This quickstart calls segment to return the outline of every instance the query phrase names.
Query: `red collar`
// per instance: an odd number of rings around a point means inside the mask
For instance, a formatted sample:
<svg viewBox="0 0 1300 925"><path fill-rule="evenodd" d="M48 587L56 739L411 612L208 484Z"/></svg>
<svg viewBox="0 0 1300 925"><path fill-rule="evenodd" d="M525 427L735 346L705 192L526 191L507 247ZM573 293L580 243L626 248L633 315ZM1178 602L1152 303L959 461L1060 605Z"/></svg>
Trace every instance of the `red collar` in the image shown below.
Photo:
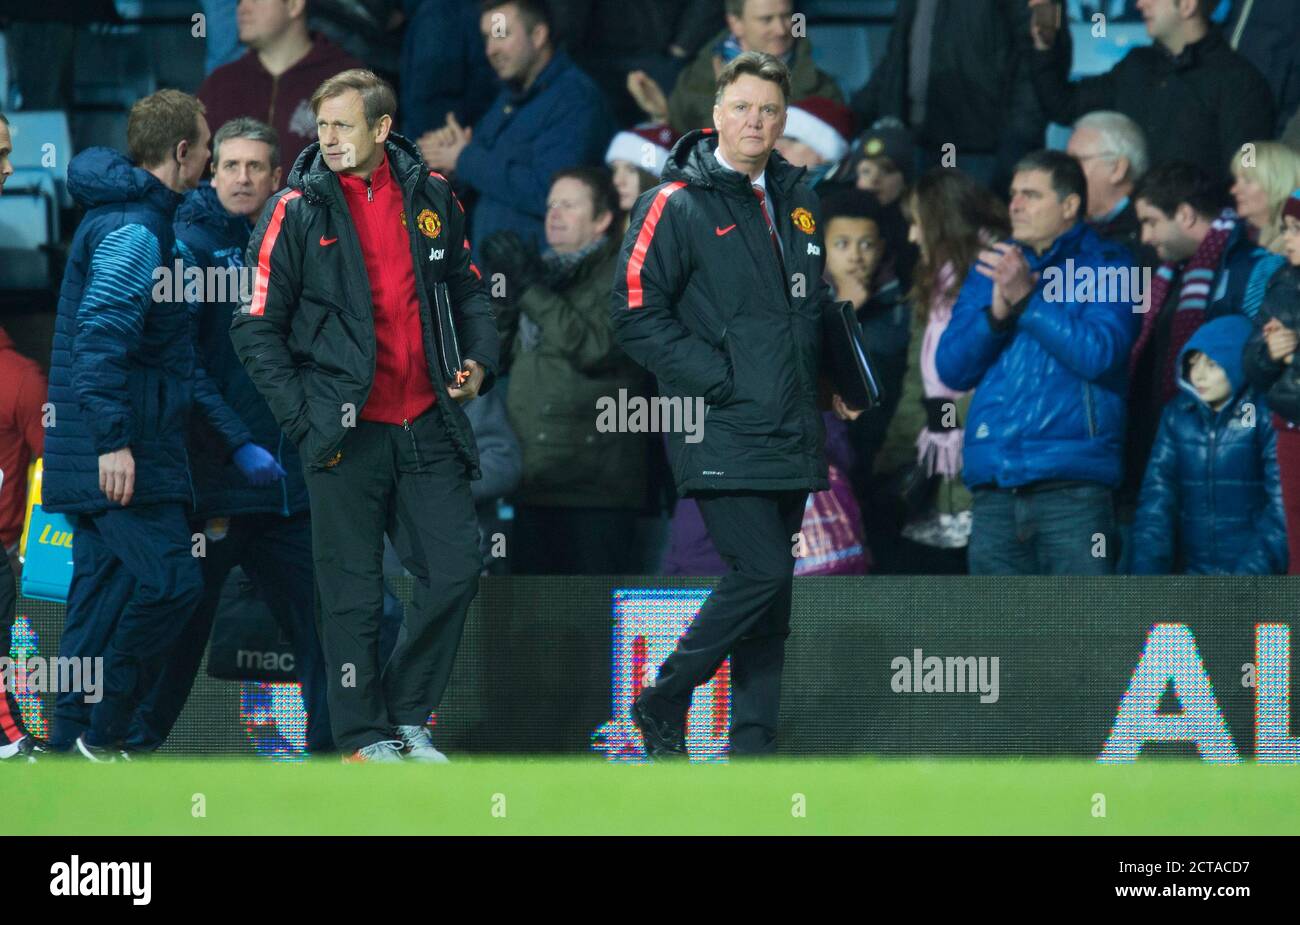
<svg viewBox="0 0 1300 925"><path fill-rule="evenodd" d="M368 186L375 191L382 189L391 182L392 177L386 152L380 164L372 173L368 181L358 176L340 173L338 177L345 193L353 195L364 195Z"/></svg>

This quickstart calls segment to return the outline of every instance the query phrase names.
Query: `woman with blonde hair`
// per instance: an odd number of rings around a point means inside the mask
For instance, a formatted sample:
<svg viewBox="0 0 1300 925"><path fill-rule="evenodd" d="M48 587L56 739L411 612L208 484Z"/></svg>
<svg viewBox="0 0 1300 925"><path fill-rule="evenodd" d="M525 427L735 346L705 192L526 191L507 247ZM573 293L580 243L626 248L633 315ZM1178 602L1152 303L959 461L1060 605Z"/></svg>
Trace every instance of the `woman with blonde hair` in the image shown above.
<svg viewBox="0 0 1300 925"><path fill-rule="evenodd" d="M1287 200L1300 185L1300 154L1285 144L1272 141L1248 143L1233 157L1230 168L1235 181L1231 190L1236 202L1236 211L1258 234L1258 244L1274 253L1284 254L1281 232L1282 210Z"/></svg>

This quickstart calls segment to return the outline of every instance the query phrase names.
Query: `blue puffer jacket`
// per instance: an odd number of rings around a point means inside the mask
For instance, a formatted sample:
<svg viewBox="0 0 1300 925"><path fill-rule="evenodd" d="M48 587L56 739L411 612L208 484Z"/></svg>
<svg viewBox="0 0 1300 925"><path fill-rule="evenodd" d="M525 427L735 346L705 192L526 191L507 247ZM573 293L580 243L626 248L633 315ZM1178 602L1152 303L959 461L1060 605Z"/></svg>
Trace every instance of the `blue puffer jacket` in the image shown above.
<svg viewBox="0 0 1300 925"><path fill-rule="evenodd" d="M1190 339L1178 356L1179 394L1166 405L1142 486L1134 529L1133 574L1281 574L1287 570L1288 550L1272 416L1262 396L1246 383L1241 354L1253 327L1246 317L1234 314L1204 324ZM1217 413L1199 395L1187 378L1188 354L1200 350L1224 368L1234 395Z"/></svg>
<svg viewBox="0 0 1300 925"><path fill-rule="evenodd" d="M174 256L173 216L181 197L117 152L93 147L75 156L68 165L68 190L86 212L73 240L58 302L49 381L49 398L55 414L46 431L43 501L48 510L69 513L92 513L120 506L109 501L99 487L98 456L129 446L135 463L135 489L131 505L192 502L184 436L192 398L192 346L188 333L188 315L184 301L154 300L155 270Z"/></svg>
<svg viewBox="0 0 1300 925"><path fill-rule="evenodd" d="M615 129L600 89L564 52L559 50L523 94L504 87L486 114L473 128L472 142L461 153L455 171L457 183L469 184L480 196L473 210L471 227L475 246L497 230L515 230L527 243L544 244L544 217L552 177L559 169L600 163Z"/></svg>
<svg viewBox="0 0 1300 925"><path fill-rule="evenodd" d="M218 285L208 286L209 301L191 305L196 356L195 385L196 403L204 413L193 420L190 430L190 461L196 495L196 516L203 518L253 513L277 513L288 516L308 509L308 500L299 457L294 443L284 437L267 404L252 383L236 355L229 335L233 316L240 306L239 280L251 287L252 274L243 272L245 252L252 229L245 218L227 213L212 186L205 184L187 195L176 214L174 227L178 248L187 267L207 271L211 268L225 272L226 301L215 300L221 293ZM231 453L250 440L274 454L287 476L270 486L253 487L233 463Z"/></svg>
<svg viewBox="0 0 1300 925"><path fill-rule="evenodd" d="M1118 290L1116 284L1086 289L1069 284L1084 270L1128 273L1133 261L1127 249L1104 240L1081 222L1063 234L1043 256L1023 247L1031 270L1042 275L1023 312L995 329L989 309L992 299L993 282L972 269L959 294L951 320L936 350L938 375L952 390L975 390L964 433L964 481L971 487L992 483L1008 488L1048 479L1085 480L1116 486L1121 480L1128 353L1139 327L1131 298L1101 299L1099 289Z"/></svg>

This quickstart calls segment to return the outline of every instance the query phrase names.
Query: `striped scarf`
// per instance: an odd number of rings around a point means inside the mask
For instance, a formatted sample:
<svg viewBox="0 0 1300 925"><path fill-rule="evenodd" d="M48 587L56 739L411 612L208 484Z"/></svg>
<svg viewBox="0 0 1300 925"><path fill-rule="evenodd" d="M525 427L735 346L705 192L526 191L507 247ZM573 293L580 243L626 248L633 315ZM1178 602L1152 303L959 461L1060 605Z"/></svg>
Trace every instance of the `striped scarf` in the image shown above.
<svg viewBox="0 0 1300 925"><path fill-rule="evenodd" d="M1182 270L1177 303L1172 321L1169 346L1160 375L1159 394L1162 402L1167 402L1177 391L1177 379L1174 368L1178 354L1203 321L1210 300L1222 257L1237 225L1237 216L1233 210L1227 208L1212 222L1210 231ZM1134 378L1140 355L1154 336L1157 320L1166 302L1173 294L1175 280L1180 278L1176 263L1163 263L1152 279L1149 307L1143 319L1140 332L1130 354L1129 365L1130 381Z"/></svg>

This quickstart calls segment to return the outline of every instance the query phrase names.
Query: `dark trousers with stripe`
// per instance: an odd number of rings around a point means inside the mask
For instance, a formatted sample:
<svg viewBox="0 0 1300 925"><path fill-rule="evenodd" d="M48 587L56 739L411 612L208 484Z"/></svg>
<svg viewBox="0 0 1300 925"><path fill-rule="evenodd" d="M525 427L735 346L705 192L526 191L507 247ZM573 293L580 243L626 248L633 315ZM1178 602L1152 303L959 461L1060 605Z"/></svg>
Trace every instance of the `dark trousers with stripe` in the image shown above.
<svg viewBox="0 0 1300 925"><path fill-rule="evenodd" d="M125 744L130 750L154 750L165 741L187 701L205 652L225 581L236 565L242 567L293 644L295 665L301 683L307 715L307 747L310 752L329 752L333 746L327 705L324 661L316 629L310 517L306 512L289 517L266 513L232 516L225 536L207 539L201 563L204 586L203 597L168 652L164 668L152 690L137 711ZM204 531L203 522L191 523L195 534Z"/></svg>
<svg viewBox="0 0 1300 925"><path fill-rule="evenodd" d="M447 685L470 603L477 592L480 567L477 521L467 472L455 449L435 407L406 427L362 420L345 437L338 461L330 467L305 469L312 510L313 548L321 609L319 630L327 667L327 685L331 725L338 748L352 751L393 737L393 726L424 724L441 699ZM381 665L380 636L383 607L383 537L387 532L403 564L415 579L415 592L391 655Z"/></svg>
<svg viewBox="0 0 1300 925"><path fill-rule="evenodd" d="M188 522L181 504L131 505L78 518L73 541L74 568L59 651L61 658L102 658L101 691L63 691L57 696L51 741L56 748L67 748L83 732L91 745L111 746L125 739L135 710L156 684L170 646L198 604L203 590L200 564L193 550Z"/></svg>
<svg viewBox="0 0 1300 925"><path fill-rule="evenodd" d="M0 545L0 657L10 657L12 646L12 632L16 617L16 579L5 550ZM4 674L0 673L0 745L12 744L27 734L23 723L20 709L13 692L5 684Z"/></svg>
<svg viewBox="0 0 1300 925"><path fill-rule="evenodd" d="M800 529L808 495L803 490L779 492L705 492L694 495L711 538L729 568L671 654L660 667L655 684L643 692L644 706L657 716L674 723L683 721L694 688L710 680L728 654L731 658L732 702L730 745L733 755L775 752L785 640L789 634L796 534Z"/></svg>

